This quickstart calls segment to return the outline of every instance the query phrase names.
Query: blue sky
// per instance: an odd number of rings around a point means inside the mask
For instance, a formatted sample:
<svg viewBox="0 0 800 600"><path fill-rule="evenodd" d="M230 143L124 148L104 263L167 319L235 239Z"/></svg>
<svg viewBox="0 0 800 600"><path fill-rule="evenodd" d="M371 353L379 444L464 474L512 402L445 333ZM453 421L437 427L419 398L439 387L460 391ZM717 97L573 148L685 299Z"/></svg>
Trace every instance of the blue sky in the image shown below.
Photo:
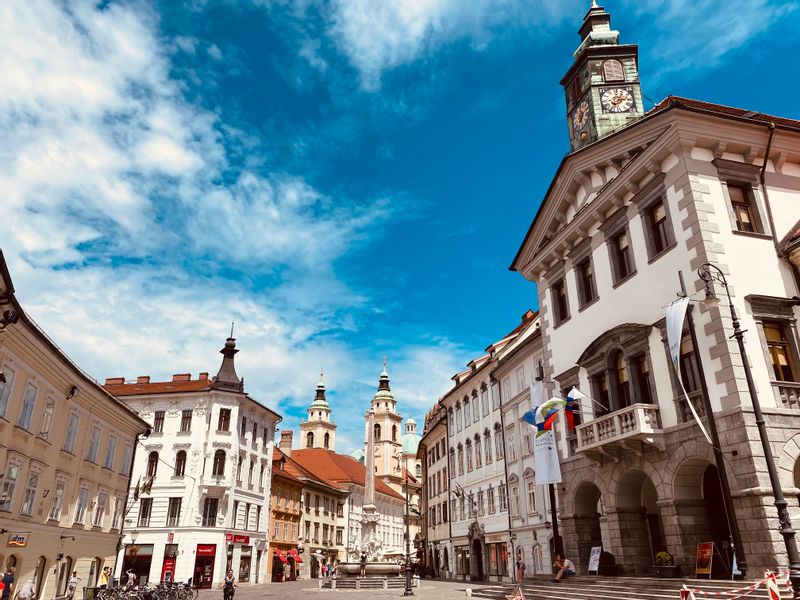
<svg viewBox="0 0 800 600"><path fill-rule="evenodd" d="M216 371L230 321L237 321L238 369L253 395L286 416L286 426L295 428L313 394L320 366L324 366L339 435L338 450L349 451L361 443L362 421L386 353L400 410L421 422L425 411L450 384L450 376L516 323L527 308L535 308L535 288L507 269L568 144L560 79L571 63L587 1L542 2L515 0L194 0L97 2L32 0L0 7L0 197L5 210L0 237L22 303L57 342L94 377L150 375L161 380L176 372ZM800 11L796 2L697 0L605 2L624 43L639 43L642 90L655 103L672 93L800 119L800 80L793 62Z"/></svg>

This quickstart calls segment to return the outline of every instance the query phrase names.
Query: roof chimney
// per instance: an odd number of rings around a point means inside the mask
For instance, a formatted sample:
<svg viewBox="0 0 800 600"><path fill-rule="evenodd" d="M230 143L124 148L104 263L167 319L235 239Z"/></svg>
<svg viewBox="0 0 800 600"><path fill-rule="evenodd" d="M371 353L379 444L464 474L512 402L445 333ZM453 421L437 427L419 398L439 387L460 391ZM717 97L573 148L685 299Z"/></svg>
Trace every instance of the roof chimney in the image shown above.
<svg viewBox="0 0 800 600"><path fill-rule="evenodd" d="M209 373L207 372L200 372L199 375L198 379L202 381L208 380Z"/></svg>
<svg viewBox="0 0 800 600"><path fill-rule="evenodd" d="M138 376L137 379L136 383L139 384L149 384L150 382L150 376Z"/></svg>
<svg viewBox="0 0 800 600"><path fill-rule="evenodd" d="M191 374L189 373L183 373L179 374L174 374L172 380L172 382L186 382L191 381Z"/></svg>
<svg viewBox="0 0 800 600"><path fill-rule="evenodd" d="M293 439L293 434L292 430L282 430L281 435L279 447L282 452L288 456L291 456L292 447Z"/></svg>
<svg viewBox="0 0 800 600"><path fill-rule="evenodd" d="M126 382L124 377L114 377L112 378L107 378L105 382L105 386L112 385L122 385Z"/></svg>

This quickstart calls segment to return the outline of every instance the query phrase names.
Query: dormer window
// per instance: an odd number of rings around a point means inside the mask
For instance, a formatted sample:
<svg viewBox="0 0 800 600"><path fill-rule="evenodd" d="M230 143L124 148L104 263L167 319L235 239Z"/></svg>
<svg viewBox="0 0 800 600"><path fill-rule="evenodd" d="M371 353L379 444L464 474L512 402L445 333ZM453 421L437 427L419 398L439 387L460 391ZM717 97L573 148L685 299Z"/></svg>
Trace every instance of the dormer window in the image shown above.
<svg viewBox="0 0 800 600"><path fill-rule="evenodd" d="M624 81L624 70L621 62L615 59L608 59L603 64L603 69L604 81L608 82L617 81Z"/></svg>

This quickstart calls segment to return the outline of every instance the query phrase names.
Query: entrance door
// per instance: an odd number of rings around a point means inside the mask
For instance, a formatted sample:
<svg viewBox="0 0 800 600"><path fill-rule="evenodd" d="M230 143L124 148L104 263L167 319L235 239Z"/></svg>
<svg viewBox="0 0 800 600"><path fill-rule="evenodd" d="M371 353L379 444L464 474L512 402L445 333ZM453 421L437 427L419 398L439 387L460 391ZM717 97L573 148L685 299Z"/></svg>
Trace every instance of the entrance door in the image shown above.
<svg viewBox="0 0 800 600"><path fill-rule="evenodd" d="M719 473L717 467L713 465L709 465L704 472L702 484L703 488L703 497L708 518L711 537L719 554L714 557L712 578L729 578L731 570L731 554L729 541L729 527L725 511L719 509L724 503L719 478Z"/></svg>
<svg viewBox="0 0 800 600"><path fill-rule="evenodd" d="M471 579L481 581L485 580L482 551L482 547L480 541L476 539L477 540L473 540L472 551L474 570L474 577Z"/></svg>
<svg viewBox="0 0 800 600"><path fill-rule="evenodd" d="M197 544L196 558L194 570L194 583L197 588L202 589L211 589L213 582L213 578L216 549L216 545L202 544Z"/></svg>

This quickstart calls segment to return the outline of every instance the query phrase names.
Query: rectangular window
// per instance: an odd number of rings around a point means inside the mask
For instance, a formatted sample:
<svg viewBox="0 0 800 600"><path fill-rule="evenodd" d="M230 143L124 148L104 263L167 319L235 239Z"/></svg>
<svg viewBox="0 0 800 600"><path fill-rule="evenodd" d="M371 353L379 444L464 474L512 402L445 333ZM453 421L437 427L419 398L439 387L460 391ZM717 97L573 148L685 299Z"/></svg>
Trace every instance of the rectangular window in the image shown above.
<svg viewBox="0 0 800 600"><path fill-rule="evenodd" d="M310 527L311 523L307 521L305 523L305 540L306 542L310 542Z"/></svg>
<svg viewBox="0 0 800 600"><path fill-rule="evenodd" d="M314 523L314 531L313 542L315 543L319 543L319 523Z"/></svg>
<svg viewBox="0 0 800 600"><path fill-rule="evenodd" d="M500 512L505 512L507 509L507 492L505 484L498 485L499 494L500 508Z"/></svg>
<svg viewBox="0 0 800 600"><path fill-rule="evenodd" d="M264 427L262 433L262 443L265 449L267 445L269 437L268 436L268 431L267 427Z"/></svg>
<svg viewBox="0 0 800 600"><path fill-rule="evenodd" d="M654 256L665 250L670 244L666 211L663 199L659 200L647 209L647 222L650 230L650 234L652 242L652 253Z"/></svg>
<svg viewBox="0 0 800 600"><path fill-rule="evenodd" d="M32 383L28 383L26 387L24 398L18 422L19 426L26 430L30 430L31 420L35 405L38 390Z"/></svg>
<svg viewBox="0 0 800 600"><path fill-rule="evenodd" d="M793 382L797 381L797 371L793 354L789 345L789 337L786 324L778 321L764 321L763 327L769 353L774 376L776 381L784 381Z"/></svg>
<svg viewBox="0 0 800 600"><path fill-rule="evenodd" d="M494 488L490 487L487 492L488 514L495 514L495 495Z"/></svg>
<svg viewBox="0 0 800 600"><path fill-rule="evenodd" d="M257 443L257 431L258 427L256 423L252 423L252 443L255 444Z"/></svg>
<svg viewBox="0 0 800 600"><path fill-rule="evenodd" d="M38 437L45 440L48 440L54 417L55 407L55 399L51 396L46 399L39 427Z"/></svg>
<svg viewBox="0 0 800 600"><path fill-rule="evenodd" d="M311 507L311 498L310 493L307 492L305 495L305 509L306 513L310 513Z"/></svg>
<svg viewBox="0 0 800 600"><path fill-rule="evenodd" d="M520 366L516 371L517 387L517 393L519 393L526 389L526 382L524 366Z"/></svg>
<svg viewBox="0 0 800 600"><path fill-rule="evenodd" d="M470 406L469 402L465 400L464 407L463 405L464 415L464 419L465 427L469 426L471 419L470 410Z"/></svg>
<svg viewBox="0 0 800 600"><path fill-rule="evenodd" d="M124 507L124 499L120 497L116 497L114 504L114 511L112 517L111 529L119 529L122 514Z"/></svg>
<svg viewBox="0 0 800 600"><path fill-rule="evenodd" d="M124 451L122 463L121 468L121 474L125 476L129 475L131 470L132 448L130 445L126 445Z"/></svg>
<svg viewBox="0 0 800 600"><path fill-rule="evenodd" d="M511 489L511 515L520 515L519 509L518 487L514 485Z"/></svg>
<svg viewBox="0 0 800 600"><path fill-rule="evenodd" d="M480 468L482 465L482 446L479 437L475 437L475 460L476 468Z"/></svg>
<svg viewBox="0 0 800 600"><path fill-rule="evenodd" d="M113 469L113 465L115 456L117 440L115 436L110 436L107 444L104 462L103 467L109 469Z"/></svg>
<svg viewBox="0 0 800 600"><path fill-rule="evenodd" d="M530 513L536 512L536 504L535 485L532 480L527 482L528 505L528 509Z"/></svg>
<svg viewBox="0 0 800 600"><path fill-rule="evenodd" d="M467 471L470 472L473 470L473 457L472 446L468 443L466 446L466 457Z"/></svg>
<svg viewBox="0 0 800 600"><path fill-rule="evenodd" d="M276 521L274 524L272 539L276 539L278 538L279 526L280 524Z"/></svg>
<svg viewBox="0 0 800 600"><path fill-rule="evenodd" d="M507 432L508 453L507 455L511 461L516 460L516 448L514 444L514 435L512 431Z"/></svg>
<svg viewBox="0 0 800 600"><path fill-rule="evenodd" d="M502 400L508 401L512 396L511 392L510 377L506 377L502 382ZM499 406L494 407L499 409Z"/></svg>
<svg viewBox="0 0 800 600"><path fill-rule="evenodd" d="M240 437L244 438L246 436L247 428L247 421L246 417L242 417L241 422L240 432L239 433Z"/></svg>
<svg viewBox="0 0 800 600"><path fill-rule="evenodd" d="M175 527L179 526L182 501L182 497L169 498L168 507L168 511L166 525L170 527Z"/></svg>
<svg viewBox="0 0 800 600"><path fill-rule="evenodd" d="M87 449L87 453L85 459L93 463L96 463L98 450L100 441L100 434L101 436L100 428L95 425L92 429L89 445Z"/></svg>
<svg viewBox="0 0 800 600"><path fill-rule="evenodd" d="M626 229L611 238L611 244L612 258L614 270L614 276L615 285L633 273L633 262L629 239Z"/></svg>
<svg viewBox="0 0 800 600"><path fill-rule="evenodd" d="M757 220L754 204L753 191L751 186L742 185L729 182L727 188L738 231L761 233L761 229Z"/></svg>
<svg viewBox="0 0 800 600"><path fill-rule="evenodd" d="M696 357L691 338L688 334L685 333L681 341L680 356L680 369L682 382L687 393L698 392L701 388L699 370Z"/></svg>
<svg viewBox="0 0 800 600"><path fill-rule="evenodd" d="M80 488L75 513L74 522L78 524L84 524L85 516L88 505L89 491L88 487L84 486Z"/></svg>
<svg viewBox="0 0 800 600"><path fill-rule="evenodd" d="M52 502L48 518L56 521L60 520L61 513L65 491L65 481L57 481L53 494Z"/></svg>
<svg viewBox="0 0 800 600"><path fill-rule="evenodd" d="M554 317L556 325L561 323L569 318L569 313L568 300L565 280L562 278L555 282L551 289L551 295L554 313Z"/></svg>
<svg viewBox="0 0 800 600"><path fill-rule="evenodd" d="M33 513L33 506L36 499L36 492L39 487L39 473L33 472L28 476L28 485L25 486L25 493L22 497L22 508L21 513L30 517Z"/></svg>
<svg viewBox="0 0 800 600"><path fill-rule="evenodd" d="M75 452L75 437L78 433L78 425L79 421L78 416L74 413L70 413L69 417L69 421L67 424L67 432L64 436L64 449L68 452Z"/></svg>
<svg viewBox="0 0 800 600"><path fill-rule="evenodd" d="M107 509L108 496L107 492L101 490L98 495L94 511L93 527L102 527L103 520Z"/></svg>
<svg viewBox="0 0 800 600"><path fill-rule="evenodd" d="M579 298L581 307L585 306L595 300L597 296L592 262L591 257L587 257L576 265L576 275L577 277Z"/></svg>
<svg viewBox="0 0 800 600"><path fill-rule="evenodd" d="M455 516L457 513L457 501L455 498L451 499L451 511L450 509L451 516Z"/></svg>
<svg viewBox="0 0 800 600"><path fill-rule="evenodd" d="M165 411L161 410L154 411L153 433L163 433L163 428L165 415Z"/></svg>
<svg viewBox="0 0 800 600"><path fill-rule="evenodd" d="M230 425L231 410L226 408L221 408L219 414L217 431L229 431Z"/></svg>
<svg viewBox="0 0 800 600"><path fill-rule="evenodd" d="M203 514L203 527L215 527L217 518L218 506L219 498L206 498L204 503Z"/></svg>
<svg viewBox="0 0 800 600"><path fill-rule="evenodd" d="M481 392L481 402L482 412L483 416L488 416L489 412L488 390L484 388Z"/></svg>
<svg viewBox="0 0 800 600"><path fill-rule="evenodd" d="M150 519L152 511L152 498L140 498L140 506L138 522L138 527L149 527Z"/></svg>
<svg viewBox="0 0 800 600"><path fill-rule="evenodd" d="M4 417L6 413L10 395L13 385L15 372L7 366L3 366L2 372L6 381L0 383L0 417Z"/></svg>
<svg viewBox="0 0 800 600"><path fill-rule="evenodd" d="M496 456L498 460L504 459L503 446L502 435L500 430L496 428L495 433L495 444Z"/></svg>
<svg viewBox="0 0 800 600"><path fill-rule="evenodd" d="M191 432L191 427L193 410L191 408L182 410L180 430L182 432Z"/></svg>
<svg viewBox="0 0 800 600"><path fill-rule="evenodd" d="M339 503L337 509L337 517L344 517L343 509L344 505L341 503Z"/></svg>
<svg viewBox="0 0 800 600"><path fill-rule="evenodd" d="M341 546L343 543L343 530L341 529L337 529L336 532L336 545Z"/></svg>
<svg viewBox="0 0 800 600"><path fill-rule="evenodd" d="M638 402L652 404L653 400L650 383L650 371L649 362L646 356L642 355L635 358L634 361L638 383L638 387L639 395Z"/></svg>

